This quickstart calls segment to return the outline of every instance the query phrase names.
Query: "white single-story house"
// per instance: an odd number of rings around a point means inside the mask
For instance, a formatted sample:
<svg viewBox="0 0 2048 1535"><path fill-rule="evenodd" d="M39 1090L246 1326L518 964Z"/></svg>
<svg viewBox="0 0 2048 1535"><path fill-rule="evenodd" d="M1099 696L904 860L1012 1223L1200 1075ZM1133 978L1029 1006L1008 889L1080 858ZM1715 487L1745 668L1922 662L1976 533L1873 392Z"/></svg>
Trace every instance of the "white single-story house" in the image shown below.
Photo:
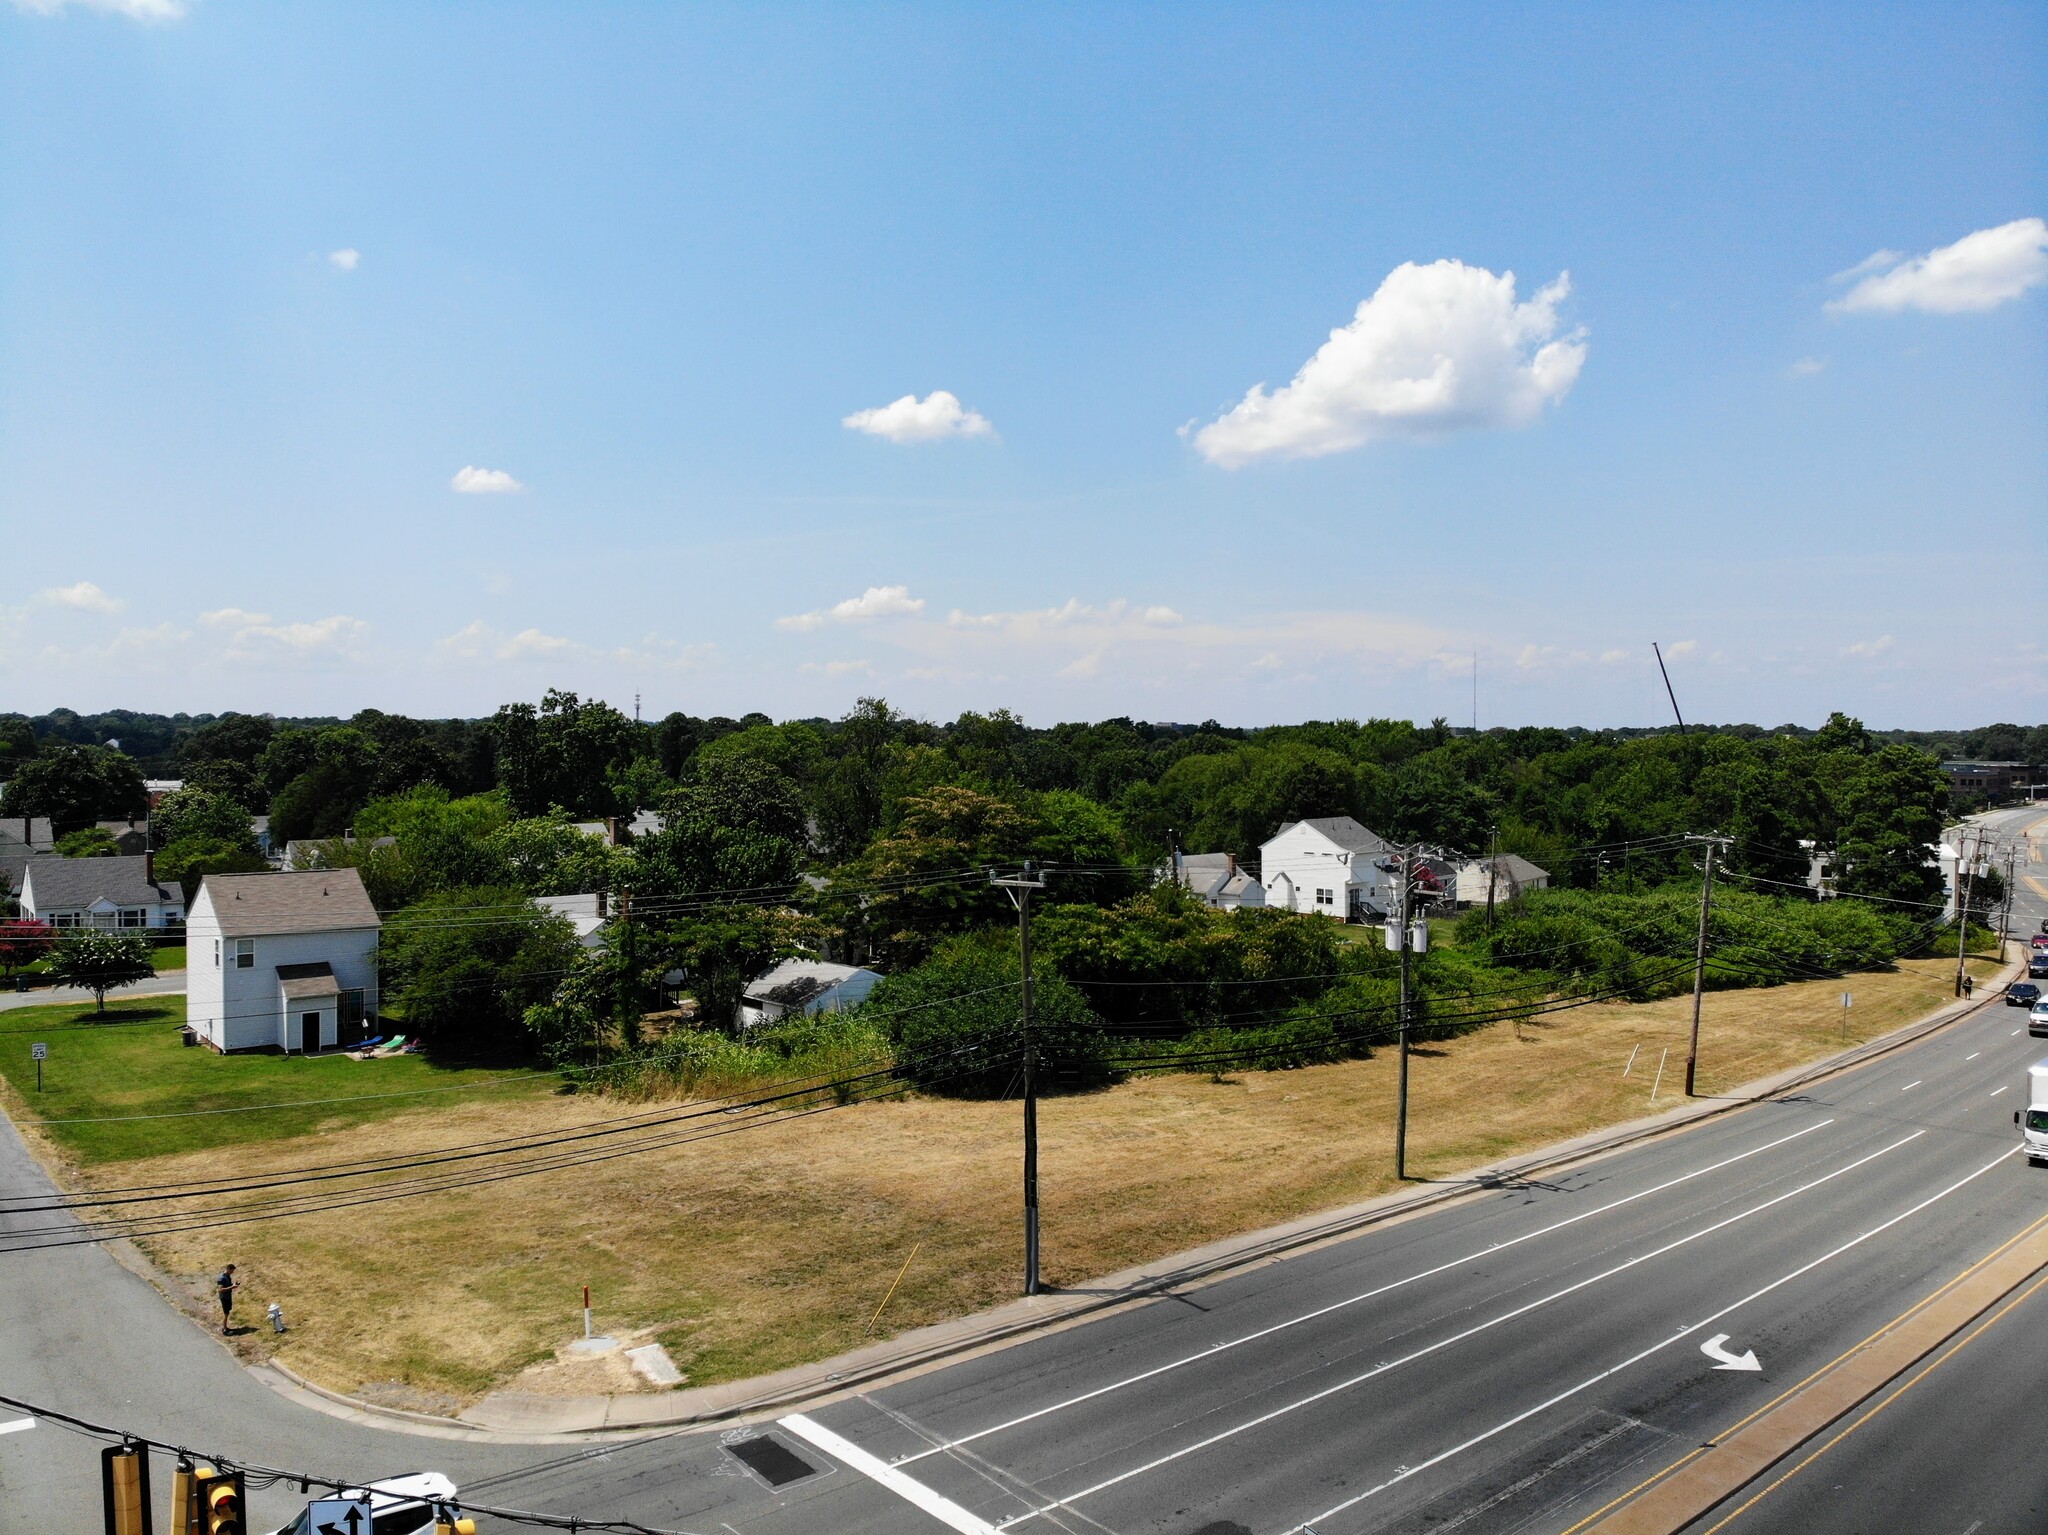
<svg viewBox="0 0 2048 1535"><path fill-rule="evenodd" d="M1549 872L1512 853L1463 863L1456 871L1453 899L1458 906L1483 906L1489 901L1489 888L1494 903L1505 902L1528 890L1548 888Z"/></svg>
<svg viewBox="0 0 2048 1535"><path fill-rule="evenodd" d="M317 1050L358 1042L378 1008L376 952L381 920L371 904L357 869L206 875L188 917L188 1025L210 1046L223 1052L254 1049Z"/></svg>
<svg viewBox="0 0 2048 1535"><path fill-rule="evenodd" d="M879 973L865 968L821 960L791 959L782 962L747 985L735 1013L735 1023L743 1030L772 1024L793 1014L811 1015L839 1011L863 1001L881 979Z"/></svg>
<svg viewBox="0 0 2048 1535"><path fill-rule="evenodd" d="M604 944L603 931L609 918L607 892L532 897L533 904L544 911L567 919L575 931L578 943L586 949L598 948Z"/></svg>
<svg viewBox="0 0 2048 1535"><path fill-rule="evenodd" d="M152 855L75 858L42 854L29 859L22 875L20 902L23 916L61 928L90 928L121 931L159 930L177 927L185 918L182 890L155 881Z"/></svg>
<svg viewBox="0 0 2048 1535"><path fill-rule="evenodd" d="M1266 905L1294 912L1312 912L1350 922L1380 922L1394 904L1395 875L1377 867L1393 853L1389 844L1349 816L1302 820L1283 827L1261 847L1261 869Z"/></svg>
<svg viewBox="0 0 2048 1535"><path fill-rule="evenodd" d="M1230 853L1185 854L1176 852L1172 875L1175 881L1196 895L1212 909L1233 910L1243 907L1263 907L1266 903L1266 893L1262 884L1239 866L1235 855Z"/></svg>

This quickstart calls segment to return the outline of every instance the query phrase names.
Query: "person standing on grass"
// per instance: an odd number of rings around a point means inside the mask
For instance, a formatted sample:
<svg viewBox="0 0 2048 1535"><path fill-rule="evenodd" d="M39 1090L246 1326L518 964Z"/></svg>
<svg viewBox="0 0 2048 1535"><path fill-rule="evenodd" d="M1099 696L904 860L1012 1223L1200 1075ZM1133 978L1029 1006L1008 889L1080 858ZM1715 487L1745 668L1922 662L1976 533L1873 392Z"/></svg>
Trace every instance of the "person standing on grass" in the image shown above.
<svg viewBox="0 0 2048 1535"><path fill-rule="evenodd" d="M216 1279L216 1288L222 1315L222 1331L224 1335L229 1333L234 1294L239 1285L235 1278L236 1265L230 1262Z"/></svg>

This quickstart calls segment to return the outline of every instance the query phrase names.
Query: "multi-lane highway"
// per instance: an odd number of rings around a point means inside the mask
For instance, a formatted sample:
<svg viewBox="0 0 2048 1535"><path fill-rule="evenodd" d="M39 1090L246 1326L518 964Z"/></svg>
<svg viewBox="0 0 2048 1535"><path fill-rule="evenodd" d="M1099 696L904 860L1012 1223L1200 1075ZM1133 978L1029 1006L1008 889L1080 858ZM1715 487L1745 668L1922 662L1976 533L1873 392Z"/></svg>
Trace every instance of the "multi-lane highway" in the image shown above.
<svg viewBox="0 0 2048 1535"><path fill-rule="evenodd" d="M377 1473L445 1468L479 1501L706 1535L1103 1531L1173 1535L1341 1535L1365 1531L1567 1531L1609 1516L1617 1499L1774 1404L2048 1216L2048 1169L2026 1165L2011 1121L2027 1064L2048 1053L1997 1000L1917 1043L1807 1088L1526 1185L1497 1189L1182 1293L763 1424L599 1444L517 1445L420 1438L322 1415L271 1394L94 1247L0 1258L0 1391L276 1464ZM2043 1293L2015 1298L1761 1475L1736 1481L1697 1529L2029 1531L2043 1527ZM0 1531L82 1529L75 1489L91 1476L95 1446L46 1425L0 1437ZM40 1178L11 1143L0 1148L0 1187L18 1194ZM284 1518L296 1500L274 1489L258 1507Z"/></svg>

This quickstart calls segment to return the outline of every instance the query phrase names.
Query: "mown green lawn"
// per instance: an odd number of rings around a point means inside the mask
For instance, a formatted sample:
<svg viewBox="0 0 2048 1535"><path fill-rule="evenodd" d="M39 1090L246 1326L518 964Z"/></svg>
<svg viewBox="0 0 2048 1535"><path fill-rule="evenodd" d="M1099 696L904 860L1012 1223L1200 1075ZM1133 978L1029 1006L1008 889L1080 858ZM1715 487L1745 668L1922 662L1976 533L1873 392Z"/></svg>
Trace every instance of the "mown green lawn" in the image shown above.
<svg viewBox="0 0 2048 1535"><path fill-rule="evenodd" d="M187 965L187 947L183 944L160 946L155 949L153 956L154 969L159 973L174 970L184 970Z"/></svg>
<svg viewBox="0 0 2048 1535"><path fill-rule="evenodd" d="M445 1070L416 1055L360 1062L338 1054L316 1058L263 1054L220 1055L181 1043L183 997L122 999L110 994L106 1018L94 1019L91 1004L48 1005L0 1012L0 1074L19 1096L24 1124L37 1122L64 1149L85 1164L118 1161L267 1140L363 1124L444 1101L547 1095L560 1083L556 1075L522 1070ZM40 1095L30 1046L39 1040L49 1046Z"/></svg>

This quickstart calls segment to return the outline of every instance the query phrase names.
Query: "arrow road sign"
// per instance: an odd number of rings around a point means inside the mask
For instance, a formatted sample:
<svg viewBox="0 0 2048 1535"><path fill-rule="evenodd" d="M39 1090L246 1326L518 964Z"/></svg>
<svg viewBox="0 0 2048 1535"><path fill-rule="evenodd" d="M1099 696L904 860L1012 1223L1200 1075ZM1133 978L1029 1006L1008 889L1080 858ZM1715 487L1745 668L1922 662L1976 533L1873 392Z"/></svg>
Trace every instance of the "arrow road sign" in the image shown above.
<svg viewBox="0 0 2048 1535"><path fill-rule="evenodd" d="M1749 1371L1761 1371L1761 1366L1753 1350L1746 1351L1738 1356L1727 1351L1723 1346L1728 1340L1729 1334L1718 1334L1701 1344L1701 1352L1716 1361L1714 1368L1718 1370Z"/></svg>
<svg viewBox="0 0 2048 1535"><path fill-rule="evenodd" d="M341 1498L313 1500L307 1507L304 1527L321 1535L368 1535L371 1527L371 1512L367 1499Z"/></svg>

